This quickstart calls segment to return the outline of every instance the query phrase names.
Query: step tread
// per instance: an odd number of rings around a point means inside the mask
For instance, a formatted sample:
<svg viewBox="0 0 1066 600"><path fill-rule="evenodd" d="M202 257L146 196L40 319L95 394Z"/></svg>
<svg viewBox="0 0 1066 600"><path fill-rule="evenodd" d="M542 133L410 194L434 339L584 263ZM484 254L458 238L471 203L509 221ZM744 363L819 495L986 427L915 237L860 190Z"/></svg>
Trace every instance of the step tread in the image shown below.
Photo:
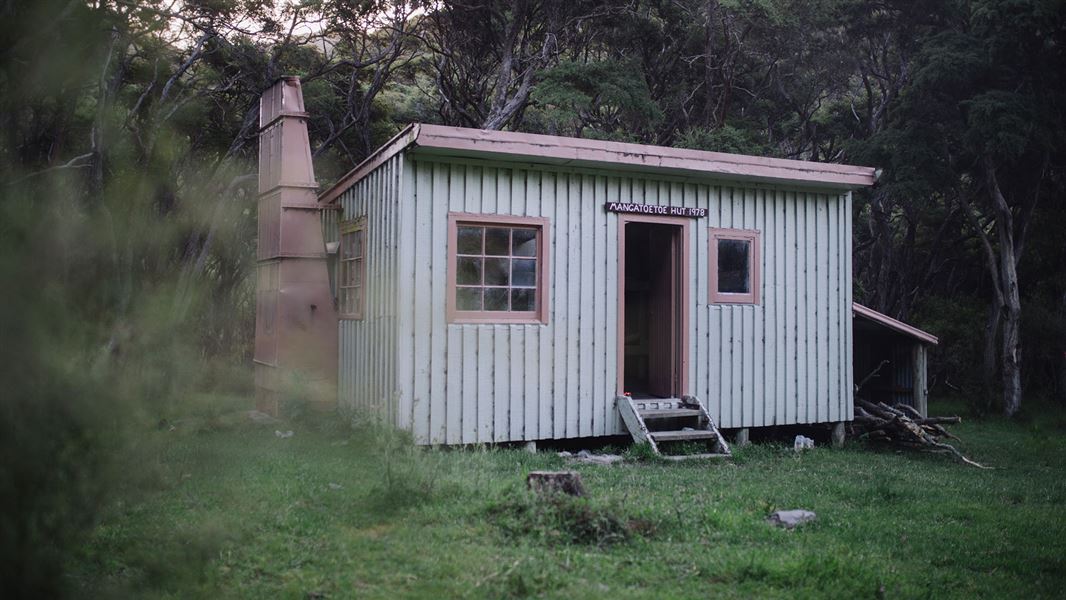
<svg viewBox="0 0 1066 600"><path fill-rule="evenodd" d="M679 455L661 455L661 458L672 461L679 461L697 459L725 459L732 458L731 454L715 453L699 453L701 454Z"/></svg>
<svg viewBox="0 0 1066 600"><path fill-rule="evenodd" d="M653 418L667 418L690 417L696 417L701 415L700 409L645 409L639 411L640 416L645 419Z"/></svg>
<svg viewBox="0 0 1066 600"><path fill-rule="evenodd" d="M709 439L714 439L718 438L718 434L710 430L677 430L675 431L650 431L649 434L657 441L673 441L686 440Z"/></svg>

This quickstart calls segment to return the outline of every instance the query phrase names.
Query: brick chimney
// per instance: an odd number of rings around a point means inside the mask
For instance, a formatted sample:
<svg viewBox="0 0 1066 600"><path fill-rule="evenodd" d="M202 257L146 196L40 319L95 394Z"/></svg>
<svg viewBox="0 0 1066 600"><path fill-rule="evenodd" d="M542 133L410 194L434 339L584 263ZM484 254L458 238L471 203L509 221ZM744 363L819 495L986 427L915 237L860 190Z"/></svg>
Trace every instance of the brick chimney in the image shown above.
<svg viewBox="0 0 1066 600"><path fill-rule="evenodd" d="M260 105L258 231L256 303L255 370L256 400L259 409L277 415L289 401L305 401L321 408L334 407L336 403L338 321L329 282L326 250L323 237L313 169L300 80L296 77L281 78L262 95Z"/></svg>

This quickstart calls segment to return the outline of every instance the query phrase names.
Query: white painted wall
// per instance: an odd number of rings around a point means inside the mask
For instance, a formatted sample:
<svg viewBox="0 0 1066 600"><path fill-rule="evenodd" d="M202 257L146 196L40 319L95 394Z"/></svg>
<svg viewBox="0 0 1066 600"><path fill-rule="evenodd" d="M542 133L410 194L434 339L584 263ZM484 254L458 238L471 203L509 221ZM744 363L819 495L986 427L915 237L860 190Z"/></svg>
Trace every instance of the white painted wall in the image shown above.
<svg viewBox="0 0 1066 600"><path fill-rule="evenodd" d="M617 216L603 210L607 200L708 208L708 218L693 220L690 253L690 342L689 391L700 397L722 428L851 420L850 195L603 171L424 156L407 152L382 166L343 195L344 217L369 214L368 321L341 323L341 404L351 408L388 406L398 426L411 430L419 443L450 444L595 436L625 433L613 407L617 365ZM549 320L547 325L448 325L445 314L448 212L548 217L551 226ZM761 230L762 298L759 306L708 305L708 230L711 226Z"/></svg>

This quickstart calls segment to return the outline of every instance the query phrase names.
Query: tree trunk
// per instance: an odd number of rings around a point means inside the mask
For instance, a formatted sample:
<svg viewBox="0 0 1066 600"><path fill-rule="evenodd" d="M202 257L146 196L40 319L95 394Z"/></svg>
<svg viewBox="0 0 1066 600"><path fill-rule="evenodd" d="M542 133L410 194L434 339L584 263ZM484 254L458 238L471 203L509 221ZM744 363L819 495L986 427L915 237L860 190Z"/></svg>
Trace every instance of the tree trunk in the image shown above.
<svg viewBox="0 0 1066 600"><path fill-rule="evenodd" d="M1003 409L1006 416L1013 417L1020 410L1022 398L1021 363L1021 307L1018 283L1017 262L1018 240L1015 239L1014 215L999 186L994 167L988 159L986 169L988 188L992 198L992 204L995 214L999 256L998 274L1003 306L1003 327L1001 345L1003 396Z"/></svg>
<svg viewBox="0 0 1066 600"><path fill-rule="evenodd" d="M994 393L998 362L999 347L998 342L1002 319L1002 305L997 296L991 303L989 316L985 328L985 342L983 354L983 368L982 372L984 387L985 409L991 409L994 402Z"/></svg>
<svg viewBox="0 0 1066 600"><path fill-rule="evenodd" d="M1020 306L1007 306L1003 327L1002 352L1004 414L1009 417L1015 416L1021 408L1022 391L1021 368L1021 346L1020 335L1021 313Z"/></svg>

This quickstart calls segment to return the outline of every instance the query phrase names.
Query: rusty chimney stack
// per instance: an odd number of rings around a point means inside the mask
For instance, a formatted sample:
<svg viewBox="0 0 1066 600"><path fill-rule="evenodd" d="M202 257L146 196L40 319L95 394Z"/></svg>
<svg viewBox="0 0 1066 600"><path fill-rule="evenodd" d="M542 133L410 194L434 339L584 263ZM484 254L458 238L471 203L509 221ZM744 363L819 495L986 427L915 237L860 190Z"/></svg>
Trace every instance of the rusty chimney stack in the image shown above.
<svg viewBox="0 0 1066 600"><path fill-rule="evenodd" d="M322 230L313 169L300 81L296 76L277 80L262 96L260 105L258 231L256 304L255 369L256 398L259 409L276 415L288 400L306 400L320 407L335 407L337 363L337 317L329 282L327 257Z"/></svg>

